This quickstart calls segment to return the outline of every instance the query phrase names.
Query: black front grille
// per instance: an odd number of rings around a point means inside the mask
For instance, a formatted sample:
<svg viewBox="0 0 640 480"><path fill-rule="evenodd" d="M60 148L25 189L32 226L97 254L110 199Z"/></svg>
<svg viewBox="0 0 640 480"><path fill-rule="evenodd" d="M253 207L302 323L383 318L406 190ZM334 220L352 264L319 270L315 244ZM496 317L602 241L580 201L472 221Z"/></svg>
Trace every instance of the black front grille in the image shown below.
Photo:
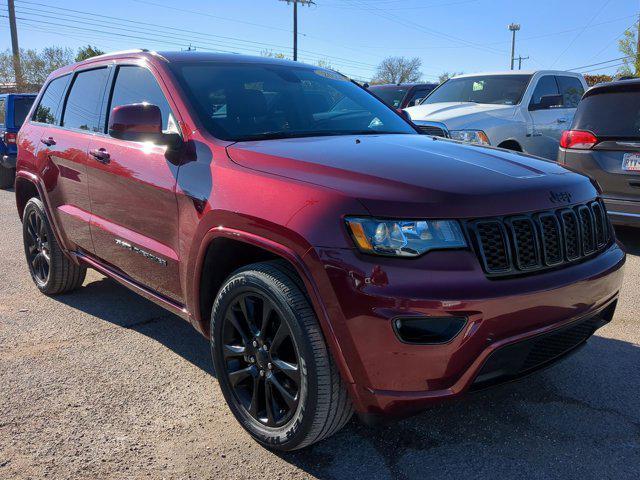
<svg viewBox="0 0 640 480"><path fill-rule="evenodd" d="M487 275L492 276L518 275L559 266L582 260L602 250L611 240L609 224L604 207L599 200L590 203L567 208L530 214L478 220L468 222L468 228L484 270Z"/></svg>
<svg viewBox="0 0 640 480"><path fill-rule="evenodd" d="M562 358L567 354L586 342L596 330L611 321L616 307L616 300L598 313L588 318L573 323L559 329L499 348L489 356L478 373L470 389L474 390L516 379L547 366Z"/></svg>
<svg viewBox="0 0 640 480"><path fill-rule="evenodd" d="M415 125L421 133L427 135L447 138L448 136L444 129L437 126L431 125Z"/></svg>

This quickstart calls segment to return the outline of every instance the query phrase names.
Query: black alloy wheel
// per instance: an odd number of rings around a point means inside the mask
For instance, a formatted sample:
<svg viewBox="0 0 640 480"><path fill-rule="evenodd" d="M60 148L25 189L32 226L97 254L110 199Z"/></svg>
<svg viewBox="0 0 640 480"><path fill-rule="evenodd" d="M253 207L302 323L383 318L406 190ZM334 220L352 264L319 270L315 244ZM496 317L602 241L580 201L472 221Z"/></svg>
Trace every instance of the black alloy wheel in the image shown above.
<svg viewBox="0 0 640 480"><path fill-rule="evenodd" d="M287 423L297 410L300 397L300 365L298 349L291 331L287 324L283 319L283 315L273 301L256 290L249 290L239 294L229 305L224 316L222 336L225 374L238 402L249 415L267 427L278 427Z"/></svg>
<svg viewBox="0 0 640 480"><path fill-rule="evenodd" d="M49 236L43 219L36 210L31 210L25 220L26 233L25 236L25 244L28 262L34 278L38 284L45 285L48 280L50 271L51 259Z"/></svg>

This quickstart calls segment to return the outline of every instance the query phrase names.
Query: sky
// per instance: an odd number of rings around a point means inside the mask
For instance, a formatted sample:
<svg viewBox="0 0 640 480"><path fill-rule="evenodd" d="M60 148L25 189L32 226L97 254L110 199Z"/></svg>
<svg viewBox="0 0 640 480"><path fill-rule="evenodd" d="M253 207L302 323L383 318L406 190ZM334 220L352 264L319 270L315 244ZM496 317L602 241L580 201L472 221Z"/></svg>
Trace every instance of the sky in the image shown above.
<svg viewBox="0 0 640 480"><path fill-rule="evenodd" d="M315 5L299 7L299 60L309 63L326 62L333 68L355 79L370 80L379 62L389 56L419 57L422 61L423 80L434 81L444 72L473 72L509 69L511 41L510 22L522 25L516 39L516 56L530 57L523 62L523 69L573 69L587 73L615 73L621 56L616 45L624 30L634 25L640 12L640 0L315 0ZM41 49L48 46L79 47L90 43L105 51L139 48L154 50L181 50L190 48L257 55L266 50L292 57L292 5L280 0L112 0L15 0L20 47ZM0 49L11 48L5 0L0 0Z"/></svg>

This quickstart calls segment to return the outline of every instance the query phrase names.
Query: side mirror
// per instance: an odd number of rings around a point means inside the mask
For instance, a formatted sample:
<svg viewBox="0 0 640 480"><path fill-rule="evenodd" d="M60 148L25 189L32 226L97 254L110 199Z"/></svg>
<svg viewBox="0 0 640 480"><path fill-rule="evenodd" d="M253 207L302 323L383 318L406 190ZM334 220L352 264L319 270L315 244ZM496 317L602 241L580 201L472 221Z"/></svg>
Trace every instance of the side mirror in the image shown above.
<svg viewBox="0 0 640 480"><path fill-rule="evenodd" d="M410 123L413 123L409 114L405 110L398 108L396 110L401 117L406 121Z"/></svg>
<svg viewBox="0 0 640 480"><path fill-rule="evenodd" d="M115 107L111 112L108 132L111 137L123 140L139 142L152 142L156 144L165 145L174 148L180 144L182 140L179 134L165 134L162 130L162 114L159 108L155 105L141 103L137 104L131 104Z"/></svg>
<svg viewBox="0 0 640 480"><path fill-rule="evenodd" d="M557 94L553 94L551 95L546 95L542 96L539 103L530 105L530 110L540 110L549 109L553 107L562 107L564 100L563 95Z"/></svg>

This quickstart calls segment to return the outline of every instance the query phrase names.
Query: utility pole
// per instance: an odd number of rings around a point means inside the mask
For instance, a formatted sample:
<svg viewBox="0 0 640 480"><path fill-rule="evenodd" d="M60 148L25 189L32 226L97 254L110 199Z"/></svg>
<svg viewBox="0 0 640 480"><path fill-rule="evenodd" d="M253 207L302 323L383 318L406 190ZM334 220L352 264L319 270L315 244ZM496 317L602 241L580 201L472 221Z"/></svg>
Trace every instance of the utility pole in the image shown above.
<svg viewBox="0 0 640 480"><path fill-rule="evenodd" d="M286 4L293 3L293 60L297 62L297 55L298 31L297 24L298 26L297 17L297 9L298 3L305 5L315 5L315 2L312 0L279 0L282 1L286 1Z"/></svg>
<svg viewBox="0 0 640 480"><path fill-rule="evenodd" d="M8 4L8 14L10 26L10 33L12 45L13 62L15 81L17 85L22 85L22 73L20 61L20 52L18 42L18 38L16 22L14 0L7 0Z"/></svg>
<svg viewBox="0 0 640 480"><path fill-rule="evenodd" d="M525 60L529 59L528 55L527 57L518 56L520 57L517 57L518 63L518 70L521 70L522 68L522 61Z"/></svg>
<svg viewBox="0 0 640 480"><path fill-rule="evenodd" d="M512 41L511 58L510 69L514 71L515 51L515 40L516 32L520 30L520 24L512 23L508 25L508 29L512 32Z"/></svg>

